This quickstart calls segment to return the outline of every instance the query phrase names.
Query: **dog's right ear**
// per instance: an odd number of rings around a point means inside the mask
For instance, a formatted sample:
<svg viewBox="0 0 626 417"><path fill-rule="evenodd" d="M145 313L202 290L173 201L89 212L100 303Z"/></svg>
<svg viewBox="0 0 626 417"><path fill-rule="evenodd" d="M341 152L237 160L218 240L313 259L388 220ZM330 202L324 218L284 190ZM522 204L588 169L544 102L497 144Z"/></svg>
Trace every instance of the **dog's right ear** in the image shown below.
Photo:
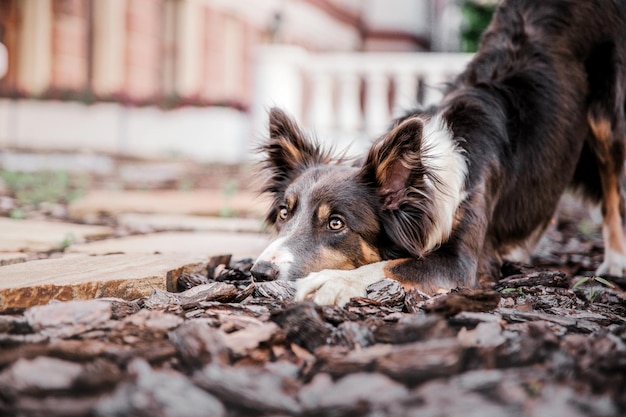
<svg viewBox="0 0 626 417"><path fill-rule="evenodd" d="M385 135L377 140L371 148L359 174L362 181L376 188L385 215L381 216L383 229L393 243L403 251L393 255L411 256L418 258L422 256L425 248L428 232L432 227L432 201L428 198L424 198L427 194L424 185L424 176L426 172L422 145L423 141L424 124L420 119L413 117L400 122Z"/></svg>
<svg viewBox="0 0 626 417"><path fill-rule="evenodd" d="M332 159L330 153L323 151L318 144L310 140L294 120L279 108L272 108L269 113L269 139L260 146L260 151L265 154L262 164L263 169L269 175L263 191L271 194L275 202L267 216L268 223L272 224L276 218L277 204L281 203L286 189L291 182L303 171L307 168L316 165L329 163Z"/></svg>

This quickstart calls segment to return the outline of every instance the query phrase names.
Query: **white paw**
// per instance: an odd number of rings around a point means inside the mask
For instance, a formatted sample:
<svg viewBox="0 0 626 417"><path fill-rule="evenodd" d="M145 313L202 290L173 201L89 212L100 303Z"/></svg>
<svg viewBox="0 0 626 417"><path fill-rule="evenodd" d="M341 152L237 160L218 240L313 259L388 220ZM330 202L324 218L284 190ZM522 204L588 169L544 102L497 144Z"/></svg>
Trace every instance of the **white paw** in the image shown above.
<svg viewBox="0 0 626 417"><path fill-rule="evenodd" d="M378 264L373 264L352 270L325 270L318 272L312 273L297 282L297 292L295 298L296 301L310 300L322 305L332 305L343 306L354 297L363 297L367 295L366 289L368 285L384 278L382 271Z"/></svg>
<svg viewBox="0 0 626 417"><path fill-rule="evenodd" d="M626 255L616 251L612 250L610 248L606 250L604 257L604 261L596 271L596 275L608 275L620 277L623 276L626 269Z"/></svg>

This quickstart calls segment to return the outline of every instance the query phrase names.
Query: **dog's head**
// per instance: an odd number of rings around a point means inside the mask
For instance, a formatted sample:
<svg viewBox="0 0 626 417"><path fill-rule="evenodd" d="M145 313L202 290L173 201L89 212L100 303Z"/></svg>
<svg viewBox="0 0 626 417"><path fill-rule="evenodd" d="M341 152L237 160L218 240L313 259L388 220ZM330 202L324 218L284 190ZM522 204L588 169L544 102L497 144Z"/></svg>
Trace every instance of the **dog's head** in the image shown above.
<svg viewBox="0 0 626 417"><path fill-rule="evenodd" d="M402 121L374 144L362 164L349 165L333 156L310 139L292 119L279 109L271 109L269 121L269 139L260 147L264 155L263 170L269 175L264 190L273 197L266 221L277 233L277 237L259 257L251 271L257 279L275 279L294 280L324 269L351 269L384 259L403 257L419 257L442 241L437 225L440 219L437 199L442 180L432 167L432 149L424 148L424 122L415 116Z"/></svg>

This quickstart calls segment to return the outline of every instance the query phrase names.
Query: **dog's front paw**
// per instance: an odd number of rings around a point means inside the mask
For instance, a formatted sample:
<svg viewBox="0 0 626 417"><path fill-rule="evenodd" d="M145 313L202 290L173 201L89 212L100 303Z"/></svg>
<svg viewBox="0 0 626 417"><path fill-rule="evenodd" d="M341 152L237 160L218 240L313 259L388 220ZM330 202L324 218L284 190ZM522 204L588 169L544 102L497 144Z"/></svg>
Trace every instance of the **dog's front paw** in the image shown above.
<svg viewBox="0 0 626 417"><path fill-rule="evenodd" d="M319 272L313 273L297 282L297 291L295 299L298 301L309 300L322 305L334 305L343 306L353 297L360 297L366 295L366 291L367 283L349 273L353 271L335 270L324 270Z"/></svg>
<svg viewBox="0 0 626 417"><path fill-rule="evenodd" d="M343 306L354 297L362 297L367 295L367 286L384 278L384 261L366 265L353 270L325 270L318 272L312 273L297 282L297 291L295 299L298 301L310 300L323 305L334 305Z"/></svg>
<svg viewBox="0 0 626 417"><path fill-rule="evenodd" d="M608 248L605 253L603 262L600 266L596 271L596 275L607 275L619 277L624 276L624 272L626 271L626 255L618 251L613 250Z"/></svg>

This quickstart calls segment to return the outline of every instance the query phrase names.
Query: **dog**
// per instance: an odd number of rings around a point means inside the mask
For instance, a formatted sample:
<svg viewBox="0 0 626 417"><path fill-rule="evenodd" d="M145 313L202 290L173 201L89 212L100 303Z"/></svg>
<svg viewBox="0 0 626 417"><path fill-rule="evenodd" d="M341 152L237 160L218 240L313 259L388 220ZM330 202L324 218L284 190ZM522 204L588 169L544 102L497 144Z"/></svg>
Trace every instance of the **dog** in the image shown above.
<svg viewBox="0 0 626 417"><path fill-rule="evenodd" d="M504 260L528 261L534 247L553 216L560 197L566 189L578 190L581 196L601 206L603 216L602 233L605 246L604 259L596 274L621 276L626 269L626 243L623 230L625 209L621 186L626 145L626 0L503 0L482 38L478 51L463 73L446 87L441 103L424 110L411 112L395 121L389 131L375 141L361 163L347 164L311 140L290 116L275 107L269 113L269 139L261 145L263 169L269 176L263 190L273 198L266 220L277 232L277 238L261 254L251 270L256 279L297 280L297 299L342 306L353 297L366 295L366 286L383 278L395 279L406 288L434 294L460 287L470 288L498 279Z"/></svg>

